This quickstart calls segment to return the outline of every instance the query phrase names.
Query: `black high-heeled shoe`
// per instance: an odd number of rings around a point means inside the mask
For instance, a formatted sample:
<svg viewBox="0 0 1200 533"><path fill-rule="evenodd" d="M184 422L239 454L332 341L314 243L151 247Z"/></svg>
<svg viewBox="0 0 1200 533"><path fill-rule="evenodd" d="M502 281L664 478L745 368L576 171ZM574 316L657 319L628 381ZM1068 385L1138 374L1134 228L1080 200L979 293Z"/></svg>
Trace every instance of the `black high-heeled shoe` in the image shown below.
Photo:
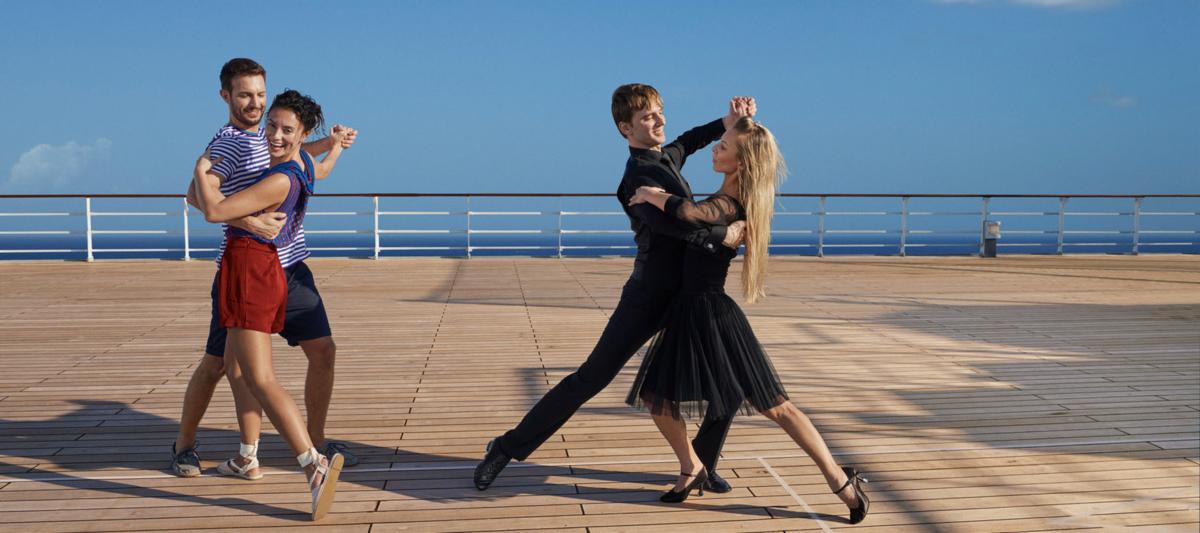
<svg viewBox="0 0 1200 533"><path fill-rule="evenodd" d="M695 476L692 482L687 484L682 491L677 492L673 490L669 490L660 496L660 501L666 503L679 503L685 501L689 496L692 490L698 489L700 497L704 495L704 483L708 478L707 470L702 467L700 471L694 474L687 472L680 472L684 476Z"/></svg>
<svg viewBox="0 0 1200 533"><path fill-rule="evenodd" d="M870 481L861 475L857 470L851 467L841 467L848 477L846 483L832 493L837 494L849 487L853 487L857 499L859 503L856 508L850 508L850 515L849 520L851 524L857 524L863 521L867 515L869 510L870 501L868 497L861 487L860 483L867 483Z"/></svg>

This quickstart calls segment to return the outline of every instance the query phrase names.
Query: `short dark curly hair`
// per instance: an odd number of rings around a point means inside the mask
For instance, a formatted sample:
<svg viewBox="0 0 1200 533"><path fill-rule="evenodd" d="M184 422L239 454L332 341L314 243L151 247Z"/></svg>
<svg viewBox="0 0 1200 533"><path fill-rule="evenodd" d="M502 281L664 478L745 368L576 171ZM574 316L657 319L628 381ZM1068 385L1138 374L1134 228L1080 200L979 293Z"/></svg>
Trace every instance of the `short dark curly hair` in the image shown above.
<svg viewBox="0 0 1200 533"><path fill-rule="evenodd" d="M224 64L220 72L220 78L221 88L226 91L231 91L232 87L232 80L238 77L259 75L265 78L266 74L264 68L254 60L246 58L233 58Z"/></svg>
<svg viewBox="0 0 1200 533"><path fill-rule="evenodd" d="M311 134L320 132L325 124L321 106L311 97L292 89L287 89L275 97L269 109L270 112L278 108L291 110L296 114L305 130Z"/></svg>

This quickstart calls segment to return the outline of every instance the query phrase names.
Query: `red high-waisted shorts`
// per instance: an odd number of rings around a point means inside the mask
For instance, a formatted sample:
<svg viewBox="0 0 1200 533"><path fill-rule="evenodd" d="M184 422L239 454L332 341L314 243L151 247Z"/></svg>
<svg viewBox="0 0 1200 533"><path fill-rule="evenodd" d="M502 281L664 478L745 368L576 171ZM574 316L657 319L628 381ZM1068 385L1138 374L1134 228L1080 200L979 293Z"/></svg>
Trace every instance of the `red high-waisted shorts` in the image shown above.
<svg viewBox="0 0 1200 533"><path fill-rule="evenodd" d="M218 295L220 326L227 328L240 328L277 334L283 329L287 299L287 282L274 245L260 242L246 236L233 236L227 243L220 266Z"/></svg>

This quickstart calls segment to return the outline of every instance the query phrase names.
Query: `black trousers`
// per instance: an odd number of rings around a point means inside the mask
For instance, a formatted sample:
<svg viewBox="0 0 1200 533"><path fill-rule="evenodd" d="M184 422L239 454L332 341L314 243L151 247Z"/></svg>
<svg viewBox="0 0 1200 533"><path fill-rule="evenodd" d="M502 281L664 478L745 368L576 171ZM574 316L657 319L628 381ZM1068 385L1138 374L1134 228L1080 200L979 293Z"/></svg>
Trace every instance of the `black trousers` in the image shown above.
<svg viewBox="0 0 1200 533"><path fill-rule="evenodd" d="M636 351L654 335L671 299L675 296L675 292L658 290L645 286L635 277L626 282L619 302L594 349L583 364L573 373L564 378L536 403L517 426L500 437L499 446L506 454L519 460L524 460L555 433L582 405L601 391L612 381ZM717 419L706 417L693 441L693 446L699 458L710 472L715 468L731 422L731 418Z"/></svg>

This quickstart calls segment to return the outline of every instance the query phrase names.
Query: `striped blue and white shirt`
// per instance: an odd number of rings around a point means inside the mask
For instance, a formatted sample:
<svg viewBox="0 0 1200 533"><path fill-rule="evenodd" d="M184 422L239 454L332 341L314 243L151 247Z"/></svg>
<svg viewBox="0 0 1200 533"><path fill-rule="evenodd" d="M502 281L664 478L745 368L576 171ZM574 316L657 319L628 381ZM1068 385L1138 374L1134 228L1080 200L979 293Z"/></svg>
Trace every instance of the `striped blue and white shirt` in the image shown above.
<svg viewBox="0 0 1200 533"><path fill-rule="evenodd" d="M261 128L258 132L249 132L239 129L231 124L225 124L214 136L208 146L211 156L214 160L219 156L223 158L220 163L213 166L212 171L222 176L223 180L220 190L226 197L251 186L263 177L263 171L269 167L270 160L267 141ZM311 256L306 245L303 226L301 226L289 243L278 247L277 252L282 267L287 268ZM218 269L226 244L226 239L223 238L216 259ZM226 233L227 225L222 225L222 234Z"/></svg>

